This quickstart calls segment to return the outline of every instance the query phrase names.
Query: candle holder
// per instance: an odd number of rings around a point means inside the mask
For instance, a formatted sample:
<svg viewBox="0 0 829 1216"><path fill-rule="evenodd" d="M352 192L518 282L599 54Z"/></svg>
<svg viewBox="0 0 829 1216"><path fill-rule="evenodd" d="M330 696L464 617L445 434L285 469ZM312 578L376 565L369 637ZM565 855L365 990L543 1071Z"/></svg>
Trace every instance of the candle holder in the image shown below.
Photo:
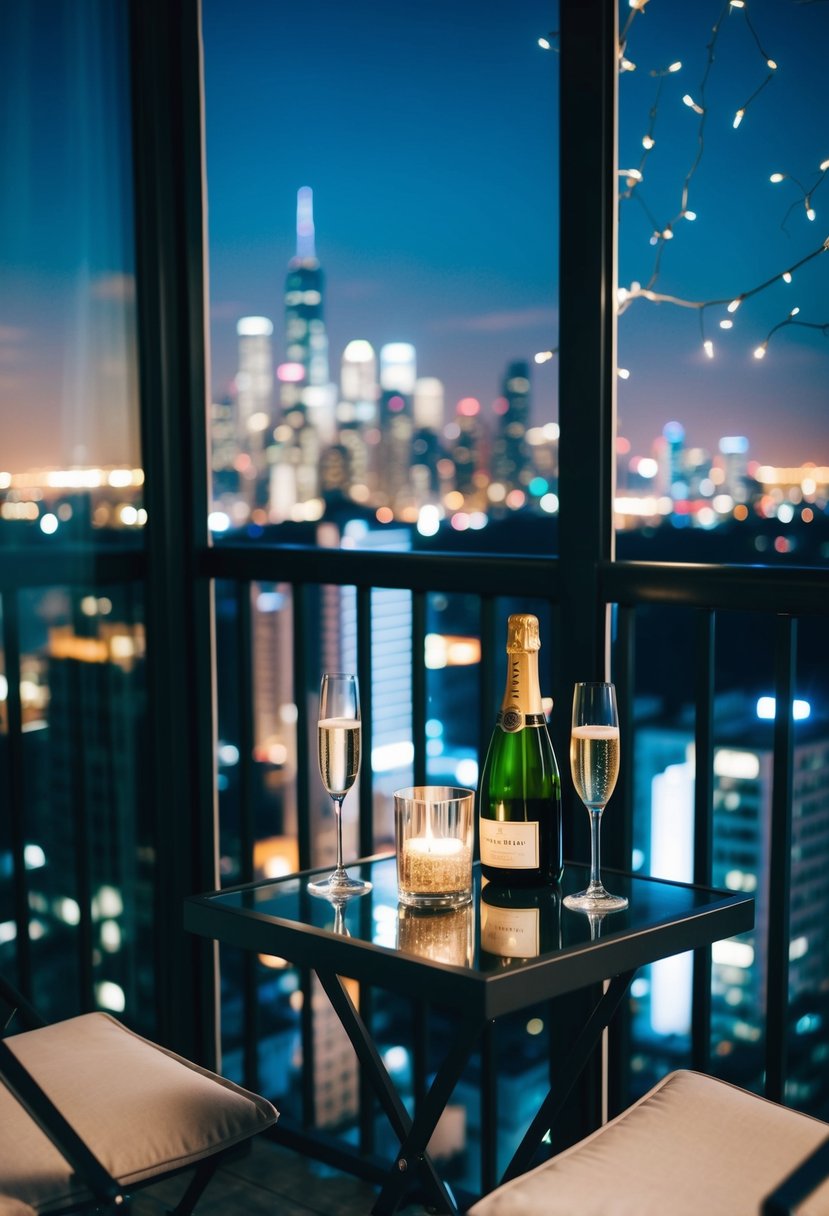
<svg viewBox="0 0 829 1216"><path fill-rule="evenodd" d="M412 907L437 909L455 907L470 902L472 897L472 871L474 790L445 786L418 786L396 791L394 795L397 857L398 898L402 904Z"/></svg>

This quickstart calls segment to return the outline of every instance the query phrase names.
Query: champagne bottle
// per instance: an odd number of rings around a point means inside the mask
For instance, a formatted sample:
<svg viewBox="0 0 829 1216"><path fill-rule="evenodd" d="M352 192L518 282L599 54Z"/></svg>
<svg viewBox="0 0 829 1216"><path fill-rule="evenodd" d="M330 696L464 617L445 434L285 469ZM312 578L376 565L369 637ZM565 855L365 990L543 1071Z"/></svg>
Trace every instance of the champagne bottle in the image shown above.
<svg viewBox="0 0 829 1216"><path fill-rule="evenodd" d="M536 616L516 613L508 618L506 690L486 756L479 787L479 839L482 874L491 882L512 887L558 883L562 873L562 829L559 770L548 733L541 700L538 675L539 628Z"/></svg>

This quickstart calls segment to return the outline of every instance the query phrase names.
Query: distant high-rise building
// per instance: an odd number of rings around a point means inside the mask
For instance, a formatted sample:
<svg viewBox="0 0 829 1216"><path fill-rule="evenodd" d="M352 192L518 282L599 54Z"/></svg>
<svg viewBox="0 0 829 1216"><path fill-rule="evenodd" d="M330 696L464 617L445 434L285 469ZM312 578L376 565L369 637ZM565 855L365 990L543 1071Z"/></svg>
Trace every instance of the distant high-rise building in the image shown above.
<svg viewBox="0 0 829 1216"><path fill-rule="evenodd" d="M302 186L297 195L297 232L296 253L289 263L284 292L286 360L277 370L284 423L293 430L293 436L280 435L281 427L277 428L277 442L269 457L271 466L269 507L272 518L284 517L284 492L289 480L294 482L297 502L305 502L316 497L319 491L319 462L323 447L335 439L335 387L330 383L327 334L324 318L324 275L316 255L312 189ZM285 462L292 467L292 478L282 478L275 470Z"/></svg>
<svg viewBox="0 0 829 1216"><path fill-rule="evenodd" d="M529 452L526 438L529 421L531 394L530 369L526 361L514 361L509 364L504 375L501 394L496 412L497 420L491 455L491 473L493 481L498 482L507 488L525 488L532 476Z"/></svg>
<svg viewBox="0 0 829 1216"><path fill-rule="evenodd" d="M338 422L342 425L366 425L376 422L378 390L377 357L371 344L363 338L349 341L342 355L340 378L340 401L337 412Z"/></svg>
<svg viewBox="0 0 829 1216"><path fill-rule="evenodd" d="M413 416L415 428L419 430L428 430L439 433L443 425L444 417L444 400L445 396L443 383L439 379L432 377L421 377L416 379L414 388Z"/></svg>
<svg viewBox="0 0 829 1216"><path fill-rule="evenodd" d="M467 397L458 401L455 425L457 432L452 448L452 458L455 465L457 490L466 496L474 494L479 488L479 477L485 476L480 472L483 461L484 431L481 419L481 403L475 398Z"/></svg>
<svg viewBox="0 0 829 1216"><path fill-rule="evenodd" d="M238 369L235 382L236 390L238 441L242 450L248 452L262 452L263 436L271 424L273 381L272 322L266 317L250 316L241 318L237 324L238 350Z"/></svg>
<svg viewBox="0 0 829 1216"><path fill-rule="evenodd" d="M712 1032L723 1056L743 1049L747 1070L761 1067L755 1052L761 1039L767 977L765 951L754 944L765 940L768 923L768 893L774 860L771 855L774 699L770 697L755 702L739 692L717 697L715 717L713 885L754 894L757 902L755 931L713 946L712 999ZM792 903L790 929L789 1000L820 999L829 962L829 797L829 722L804 703L795 702L796 729L793 752ZM694 767L692 718L684 715L675 724L640 722L636 731L635 763L637 778L634 832L641 865L654 876L691 881L693 863ZM651 1035L686 1035L690 1028L691 959L684 955L653 966L649 991L640 995L638 1025L646 1043ZM791 1099L809 1104L816 1096L806 1090L817 1071L806 1060L790 1070ZM757 1079L746 1072L744 1082Z"/></svg>
<svg viewBox="0 0 829 1216"><path fill-rule="evenodd" d="M725 436L719 440L719 453L724 475L721 490L731 496L735 502L746 502L748 495L748 462L749 440L744 436Z"/></svg>
<svg viewBox="0 0 829 1216"><path fill-rule="evenodd" d="M394 342L383 345L380 351L380 382L383 392L396 393L406 398L411 408L416 382L416 352L413 344L402 342Z"/></svg>
<svg viewBox="0 0 829 1216"><path fill-rule="evenodd" d="M299 401L307 406L309 402L308 389L321 388L329 384L328 342L324 318L324 275L316 255L313 210L313 192L308 186L297 191L297 236L296 253L289 263L285 286L285 314L286 358L288 362L301 365L305 374L299 384ZM314 394L310 394L310 403L314 402Z"/></svg>
<svg viewBox="0 0 829 1216"><path fill-rule="evenodd" d="M413 402L416 380L416 354L414 346L408 343L395 342L384 345L380 351L380 426L382 438L377 450L379 465L378 473L381 492L390 504L407 499L410 479L411 449L413 430Z"/></svg>
<svg viewBox="0 0 829 1216"><path fill-rule="evenodd" d="M685 429L678 421L670 421L665 425L658 448L659 482L660 491L674 499L685 499L689 496L683 461L684 457Z"/></svg>

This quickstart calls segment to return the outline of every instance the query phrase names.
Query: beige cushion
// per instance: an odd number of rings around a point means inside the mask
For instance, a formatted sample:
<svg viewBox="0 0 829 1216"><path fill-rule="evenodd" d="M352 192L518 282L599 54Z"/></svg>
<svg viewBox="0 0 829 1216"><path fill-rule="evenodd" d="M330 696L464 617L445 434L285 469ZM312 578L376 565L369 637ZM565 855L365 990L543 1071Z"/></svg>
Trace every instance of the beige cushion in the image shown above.
<svg viewBox="0 0 829 1216"><path fill-rule="evenodd" d="M15 1199L0 1194L0 1216L36 1216L36 1212L31 1206Z"/></svg>
<svg viewBox="0 0 829 1216"><path fill-rule="evenodd" d="M177 1167L191 1164L219 1149L242 1141L277 1121L277 1112L267 1101L137 1035L106 1014L91 1013L11 1037L5 1041L104 1166L125 1187ZM0 1193L31 1203L38 1211L45 1211L83 1193L66 1162L6 1088L0 1084Z"/></svg>
<svg viewBox="0 0 829 1216"><path fill-rule="evenodd" d="M504 1185L469 1209L471 1216L651 1216L757 1216L762 1199L829 1134L828 1125L701 1074L681 1071L670 1074L625 1112L576 1145L528 1173ZM829 1182L825 1182L799 1209L799 1216L829 1215Z"/></svg>

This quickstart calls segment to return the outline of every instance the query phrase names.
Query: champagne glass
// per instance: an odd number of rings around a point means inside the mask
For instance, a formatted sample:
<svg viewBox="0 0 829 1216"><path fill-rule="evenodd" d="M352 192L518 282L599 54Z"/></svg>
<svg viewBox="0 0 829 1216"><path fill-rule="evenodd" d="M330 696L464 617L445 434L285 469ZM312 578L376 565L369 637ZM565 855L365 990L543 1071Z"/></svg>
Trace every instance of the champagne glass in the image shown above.
<svg viewBox="0 0 829 1216"><path fill-rule="evenodd" d="M570 751L571 771L575 788L590 815L591 835L591 868L589 885L584 891L565 897L563 902L568 908L593 914L620 911L628 906L627 897L610 894L603 886L600 875L600 827L602 815L615 787L619 766L619 727L614 684L599 682L584 682L575 685L573 704Z"/></svg>
<svg viewBox="0 0 829 1216"><path fill-rule="evenodd" d="M342 843L342 804L359 771L361 734L359 695L357 676L335 673L327 673L322 676L318 728L318 753L320 773L326 789L334 802L337 824L337 861L335 870L326 878L312 881L307 886L312 894L339 901L355 895L361 895L371 889L371 883L351 877L343 866Z"/></svg>

